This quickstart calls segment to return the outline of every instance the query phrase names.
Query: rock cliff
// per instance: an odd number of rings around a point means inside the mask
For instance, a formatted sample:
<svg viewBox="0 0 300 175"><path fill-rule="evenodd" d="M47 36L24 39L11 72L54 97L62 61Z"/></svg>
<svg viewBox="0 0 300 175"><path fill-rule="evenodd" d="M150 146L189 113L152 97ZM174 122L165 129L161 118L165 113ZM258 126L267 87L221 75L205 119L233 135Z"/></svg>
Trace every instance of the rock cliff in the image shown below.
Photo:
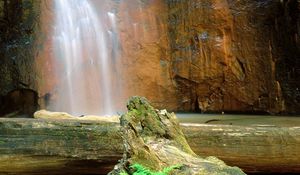
<svg viewBox="0 0 300 175"><path fill-rule="evenodd" d="M290 113L299 113L300 88L299 81L300 74L299 13L300 8L298 0L274 0L252 1L242 0L238 1L228 0L184 0L180 1L168 0L126 0L120 1L104 0L100 2L92 1L96 6L116 14L116 27L115 36L109 52L116 65L116 69L122 90L118 102L118 106L123 106L127 98L134 95L144 96L151 100L156 108L166 108L173 111L219 112ZM54 57L52 40L53 16L53 0L37 1L31 6L17 6L18 2L25 4L32 1L24 0L8 0L0 2L1 12L1 37L0 94L4 96L16 89L31 89L37 91L40 98L39 103L42 107L47 106L55 96L58 76L55 72ZM19 16L7 11L8 8L17 9ZM38 16L40 20L32 17L39 11L43 12ZM5 34L16 34L11 36Z"/></svg>
<svg viewBox="0 0 300 175"><path fill-rule="evenodd" d="M142 1L145 3L134 3L128 0L123 3L125 7L120 8L118 15L120 22L120 40L121 58L126 66L124 87L127 91L126 96L141 95L145 96L153 101L155 106L178 111L215 112L242 112L265 113L277 113L286 112L295 113L299 107L299 85L298 81L299 67L299 31L297 27L299 22L299 5L297 1L273 1L269 0L261 1L196 0L188 1Z"/></svg>

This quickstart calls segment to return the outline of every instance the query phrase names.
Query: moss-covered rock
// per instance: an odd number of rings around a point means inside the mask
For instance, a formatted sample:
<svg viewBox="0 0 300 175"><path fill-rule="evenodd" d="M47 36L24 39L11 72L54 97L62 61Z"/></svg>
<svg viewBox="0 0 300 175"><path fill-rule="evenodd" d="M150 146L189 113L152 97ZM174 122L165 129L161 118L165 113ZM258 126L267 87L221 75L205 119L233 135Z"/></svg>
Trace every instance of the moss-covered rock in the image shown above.
<svg viewBox="0 0 300 175"><path fill-rule="evenodd" d="M192 151L185 138L174 113L169 113L165 110L158 110L153 108L145 98L141 97L133 97L129 99L127 106L128 112L121 116L121 132L124 143L124 153L123 158L110 174L111 175L115 175L123 173L133 174L137 171L132 165L138 164L154 172L162 171L164 168L176 165L180 165L180 168L175 168L170 174L207 174L211 175L215 174L234 175L244 174L239 168L227 166L224 162L214 157L210 157L206 159L201 158Z"/></svg>

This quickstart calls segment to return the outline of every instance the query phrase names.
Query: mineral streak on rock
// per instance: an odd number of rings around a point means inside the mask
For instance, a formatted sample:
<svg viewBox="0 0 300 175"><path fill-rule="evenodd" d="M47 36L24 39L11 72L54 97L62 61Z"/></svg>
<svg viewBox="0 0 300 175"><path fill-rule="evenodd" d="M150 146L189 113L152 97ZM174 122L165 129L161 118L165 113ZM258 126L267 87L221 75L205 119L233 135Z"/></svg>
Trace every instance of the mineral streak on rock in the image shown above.
<svg viewBox="0 0 300 175"><path fill-rule="evenodd" d="M176 165L180 165L180 168L174 169L171 174L202 174L212 175L216 174L233 175L240 175L244 174L238 167L230 167L220 160L214 157L209 157L205 159L198 156L192 151L185 138L174 113L169 113L164 110L155 110L144 97L131 97L127 104L128 112L121 116L120 122L121 126L121 132L124 144L124 152L123 157L119 164L116 165L113 171L108 174L113 175L119 175L122 171L132 175L135 170L129 166L139 164L153 171L160 171L167 167Z"/></svg>

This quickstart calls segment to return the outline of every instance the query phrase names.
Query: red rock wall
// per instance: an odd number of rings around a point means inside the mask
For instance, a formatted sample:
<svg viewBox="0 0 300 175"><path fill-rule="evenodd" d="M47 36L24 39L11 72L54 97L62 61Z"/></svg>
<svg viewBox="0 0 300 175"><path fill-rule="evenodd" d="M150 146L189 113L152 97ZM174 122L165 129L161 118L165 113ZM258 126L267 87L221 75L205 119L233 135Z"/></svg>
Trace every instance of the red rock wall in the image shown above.
<svg viewBox="0 0 300 175"><path fill-rule="evenodd" d="M58 75L54 72L56 71L53 46L52 38L54 19L54 7L53 0L43 0L40 4L41 11L40 18L40 22L39 29L36 34L38 38L36 42L37 44L37 49L35 59L35 68L37 72L37 76L36 81L38 85L39 101L41 108L45 108L48 100L47 94L55 94L56 89L55 88L57 84L58 80Z"/></svg>
<svg viewBox="0 0 300 175"><path fill-rule="evenodd" d="M167 7L164 1L158 0L145 1L145 2L133 0L124 0L120 5L118 11L120 39L120 49L121 69L124 72L122 89L124 90L125 98L124 100L131 96L135 95L144 96L150 99L153 104L162 108L167 108L173 110L178 110L176 87L173 81L170 68L170 55L167 18Z"/></svg>
<svg viewBox="0 0 300 175"><path fill-rule="evenodd" d="M264 24L272 11L277 2L273 1L258 2L254 1L201 0L193 0L189 1L169 2L169 31L171 43L171 56L173 63L172 68L174 77L181 91L182 99L189 99L183 102L183 110L193 110L193 108L199 106L201 111L259 111L278 112L284 109L283 100L281 97L280 86L276 83L274 61L270 52L270 41L269 28Z"/></svg>
<svg viewBox="0 0 300 175"><path fill-rule="evenodd" d="M111 52L115 52L114 59L115 59L121 92L118 102L120 106L124 106L125 101L129 96L136 95L145 96L151 100L155 107L178 111L208 111L219 112L223 111L240 112L252 111L278 113L287 109L285 105L289 99L282 92L282 82L278 76L278 58L285 53L284 49L280 50L276 43L280 42L279 38L274 28L276 28L275 22L281 14L279 8L284 5L278 0L252 1L242 0L238 1L224 0L185 0L181 1L167 0L150 0L144 1L136 0L111 1L107 0L100 3L107 4L106 8L115 12L117 16L118 36ZM44 46L38 53L37 64L40 71L39 81L40 97L49 92L54 92L56 79L53 73L53 55L50 42L52 12L47 0L42 7L44 14L41 19L42 33L45 33ZM287 20L283 16L282 21ZM289 36L293 34L285 34Z"/></svg>

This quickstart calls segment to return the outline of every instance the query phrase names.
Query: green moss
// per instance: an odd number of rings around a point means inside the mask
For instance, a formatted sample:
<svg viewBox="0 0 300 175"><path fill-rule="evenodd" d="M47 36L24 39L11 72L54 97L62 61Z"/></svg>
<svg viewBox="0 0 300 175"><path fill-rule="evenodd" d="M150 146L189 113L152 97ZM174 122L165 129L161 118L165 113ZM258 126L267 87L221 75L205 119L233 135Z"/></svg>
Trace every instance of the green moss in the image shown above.
<svg viewBox="0 0 300 175"><path fill-rule="evenodd" d="M122 175L129 175L125 172L123 171L119 174Z"/></svg>
<svg viewBox="0 0 300 175"><path fill-rule="evenodd" d="M135 171L131 174L134 175L168 175L172 170L177 169L183 166L181 165L176 165L164 168L163 170L158 172L154 172L152 171L140 164L133 164L133 165L129 167L131 168ZM127 175L129 174L125 172L121 172L120 175Z"/></svg>

